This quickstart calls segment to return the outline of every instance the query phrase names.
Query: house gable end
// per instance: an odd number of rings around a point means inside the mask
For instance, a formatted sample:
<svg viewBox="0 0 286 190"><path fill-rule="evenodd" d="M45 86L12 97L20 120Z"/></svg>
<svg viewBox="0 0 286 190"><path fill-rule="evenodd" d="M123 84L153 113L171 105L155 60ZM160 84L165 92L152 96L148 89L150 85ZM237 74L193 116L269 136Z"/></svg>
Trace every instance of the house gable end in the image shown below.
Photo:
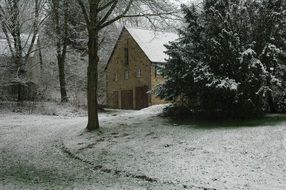
<svg viewBox="0 0 286 190"><path fill-rule="evenodd" d="M110 64L113 57L114 57L115 53L118 48L119 44L120 44L121 40L123 40L124 35L122 35L126 32L128 35L129 36L130 36L135 43L138 49L140 49L141 53L144 54L144 58L145 57L150 61L148 62L152 63L151 61L144 51L140 46L138 43L130 33L124 26L117 40L115 45L109 58L107 64L105 68L105 72L107 70Z"/></svg>

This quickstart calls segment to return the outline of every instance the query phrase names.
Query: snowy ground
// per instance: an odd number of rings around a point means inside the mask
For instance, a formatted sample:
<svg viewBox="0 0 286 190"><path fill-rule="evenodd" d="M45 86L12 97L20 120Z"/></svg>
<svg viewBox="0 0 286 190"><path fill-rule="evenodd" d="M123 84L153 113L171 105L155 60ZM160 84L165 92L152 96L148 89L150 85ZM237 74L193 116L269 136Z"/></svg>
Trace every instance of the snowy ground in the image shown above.
<svg viewBox="0 0 286 190"><path fill-rule="evenodd" d="M259 121L248 122L237 124L195 124L188 124L156 116L161 110L161 106L149 108L141 111L114 111L100 115L102 127L99 131L88 133L84 131L86 123L86 117L68 117L10 114L0 113L0 189L103 189L215 189L266 189L286 189L286 116L276 116Z"/></svg>

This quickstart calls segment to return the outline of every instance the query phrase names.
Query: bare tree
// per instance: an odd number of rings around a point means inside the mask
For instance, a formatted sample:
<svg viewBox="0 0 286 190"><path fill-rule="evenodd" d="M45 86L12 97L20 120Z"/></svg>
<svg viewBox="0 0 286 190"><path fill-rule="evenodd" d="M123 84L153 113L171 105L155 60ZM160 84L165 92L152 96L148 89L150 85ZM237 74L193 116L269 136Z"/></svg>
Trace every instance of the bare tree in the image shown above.
<svg viewBox="0 0 286 190"><path fill-rule="evenodd" d="M40 11L44 3L44 0L36 0L32 3L26 0L0 0L0 22L1 28L6 38L12 58L14 63L17 68L17 75L16 77L18 85L18 101L23 101L24 99L22 92L23 88L27 82L27 72L26 68L30 55L33 53L39 30L39 26L40 26L42 22L40 16ZM33 15L29 17L30 16L25 15L26 8L30 10L31 5L33 8ZM26 33L26 35L22 34Z"/></svg>
<svg viewBox="0 0 286 190"><path fill-rule="evenodd" d="M108 26L121 19L126 18L144 17L148 18L154 16L162 16L169 15L173 12L165 8L168 6L159 6L158 1L154 0L111 0L88 0L88 2L81 0L77 0L85 19L85 22L88 33L88 50L89 60L87 76L87 89L88 111L88 121L87 130L94 130L99 128L98 111L98 104L97 100L98 94L98 70L99 58L98 53L100 49L100 44L101 42L99 33ZM149 7L149 12L140 12L142 9L142 7ZM129 13L133 8L137 10L136 12ZM168 3L164 0L160 3Z"/></svg>
<svg viewBox="0 0 286 190"><path fill-rule="evenodd" d="M67 52L68 40L68 15L67 13L68 9L68 5L67 0L61 0L63 1L55 0L51 0L50 5L51 3L52 14L53 26L55 31L56 37L56 43L57 59L59 75L60 88L61 96L61 101L64 102L68 102L67 90L66 89L65 68L66 56ZM59 6L61 2L63 6ZM62 18L63 22L62 24L61 20ZM61 28L62 25L63 31ZM61 7L62 9L59 8Z"/></svg>

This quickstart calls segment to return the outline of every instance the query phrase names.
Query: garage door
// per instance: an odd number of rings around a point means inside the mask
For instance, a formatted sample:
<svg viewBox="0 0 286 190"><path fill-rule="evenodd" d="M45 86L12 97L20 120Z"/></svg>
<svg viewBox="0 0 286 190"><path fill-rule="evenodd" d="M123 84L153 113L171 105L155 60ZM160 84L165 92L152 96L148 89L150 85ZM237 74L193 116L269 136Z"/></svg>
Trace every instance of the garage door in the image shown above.
<svg viewBox="0 0 286 190"><path fill-rule="evenodd" d="M133 109L133 90L123 90L125 91L121 91L121 108L124 109Z"/></svg>
<svg viewBox="0 0 286 190"><path fill-rule="evenodd" d="M119 108L119 92L118 91L114 91L113 93L112 102L112 108L116 108L115 109Z"/></svg>
<svg viewBox="0 0 286 190"><path fill-rule="evenodd" d="M137 110L148 107L148 93L147 95L148 90L148 86L140 86L142 87L137 87L135 90L136 102L135 100L136 104L135 107Z"/></svg>

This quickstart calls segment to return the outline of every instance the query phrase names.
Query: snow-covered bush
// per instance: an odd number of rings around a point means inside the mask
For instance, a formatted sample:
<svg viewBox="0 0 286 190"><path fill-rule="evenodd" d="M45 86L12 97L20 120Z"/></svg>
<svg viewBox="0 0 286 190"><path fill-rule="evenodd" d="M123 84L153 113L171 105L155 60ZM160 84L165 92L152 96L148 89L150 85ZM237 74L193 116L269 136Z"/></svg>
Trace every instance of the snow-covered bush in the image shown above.
<svg viewBox="0 0 286 190"><path fill-rule="evenodd" d="M276 45L269 45L270 41L268 34L264 34L263 38L259 41L257 30L264 23L258 22L257 14L269 4L268 0L259 3L255 1L247 1L243 2L230 0L221 0L215 1L209 0L205 0L203 4L203 9L199 11L193 6L189 7L183 6L187 26L179 31L181 37L175 42L171 43L166 53L170 56L168 62L162 72L166 78L166 82L162 86L158 87L158 95L163 98L180 104L189 108L195 113L210 116L220 116L228 118L245 118L260 115L265 109L264 104L270 105L269 98L275 86L280 85L283 81L272 72L273 63L281 64L281 48ZM264 59L263 54L268 55L268 60Z"/></svg>

